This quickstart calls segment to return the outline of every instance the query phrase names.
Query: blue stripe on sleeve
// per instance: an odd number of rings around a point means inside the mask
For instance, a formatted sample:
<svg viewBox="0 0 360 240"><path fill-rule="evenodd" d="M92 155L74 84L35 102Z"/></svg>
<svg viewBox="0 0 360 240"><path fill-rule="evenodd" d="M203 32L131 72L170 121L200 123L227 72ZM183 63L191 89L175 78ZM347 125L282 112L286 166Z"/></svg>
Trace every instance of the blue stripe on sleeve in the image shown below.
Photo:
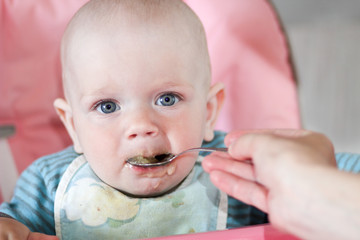
<svg viewBox="0 0 360 240"><path fill-rule="evenodd" d="M0 211L7 214L26 225L32 231L53 235L55 234L54 209L54 200L56 191L61 177L68 166L78 155L74 151L73 147L70 147L57 153L43 157L37 160L32 164L21 174L14 192L14 195L10 203L3 203L0 207Z"/></svg>
<svg viewBox="0 0 360 240"><path fill-rule="evenodd" d="M338 153L335 155L336 157L337 164L339 169L344 171L356 173L360 173L360 156L359 154L343 153Z"/></svg>

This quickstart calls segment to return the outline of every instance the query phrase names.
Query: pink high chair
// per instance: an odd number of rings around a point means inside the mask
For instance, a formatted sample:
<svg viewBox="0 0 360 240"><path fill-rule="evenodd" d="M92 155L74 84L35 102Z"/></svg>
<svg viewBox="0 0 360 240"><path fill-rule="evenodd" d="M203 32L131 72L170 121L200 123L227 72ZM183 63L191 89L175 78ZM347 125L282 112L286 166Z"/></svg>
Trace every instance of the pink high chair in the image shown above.
<svg viewBox="0 0 360 240"><path fill-rule="evenodd" d="M87 0L2 0L0 4L0 124L0 201L10 199L17 178L22 171L38 157L58 151L71 144L70 140L53 108L53 100L62 95L60 62L59 61L59 45L62 34L69 19ZM238 129L265 128L300 128L300 123L296 87L286 39L279 23L277 16L269 2L262 0L185 0L203 21L207 34L212 65L213 82L222 81L226 87L226 100L217 125L217 129L227 131Z"/></svg>

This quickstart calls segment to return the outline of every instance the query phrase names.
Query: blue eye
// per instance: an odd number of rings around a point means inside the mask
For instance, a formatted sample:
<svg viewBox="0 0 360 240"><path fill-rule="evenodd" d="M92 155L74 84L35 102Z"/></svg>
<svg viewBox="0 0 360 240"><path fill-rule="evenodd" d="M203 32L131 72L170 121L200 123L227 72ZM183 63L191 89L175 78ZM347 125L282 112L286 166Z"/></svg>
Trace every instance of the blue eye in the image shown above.
<svg viewBox="0 0 360 240"><path fill-rule="evenodd" d="M120 110L120 106L112 101L103 101L105 102L101 102L96 108L96 110L100 112L105 114L109 114L114 112L118 110Z"/></svg>
<svg viewBox="0 0 360 240"><path fill-rule="evenodd" d="M177 95L169 93L161 95L156 101L157 106L158 105L165 106L171 106L178 102L179 101L179 97Z"/></svg>

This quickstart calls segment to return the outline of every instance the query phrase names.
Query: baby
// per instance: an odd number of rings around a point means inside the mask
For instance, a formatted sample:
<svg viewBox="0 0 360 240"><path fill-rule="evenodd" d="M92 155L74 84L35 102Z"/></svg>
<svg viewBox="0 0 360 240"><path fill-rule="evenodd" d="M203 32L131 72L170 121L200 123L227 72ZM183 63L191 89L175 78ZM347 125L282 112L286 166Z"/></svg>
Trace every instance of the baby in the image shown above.
<svg viewBox="0 0 360 240"><path fill-rule="evenodd" d="M214 125L224 98L223 84L210 85L211 71L204 30L198 18L186 4L179 0L92 0L80 9L70 22L63 36L61 51L65 99L56 99L54 105L73 142L73 146L55 154L39 159L22 174L11 202L1 205L0 236L14 234L25 239L35 231L65 239L130 239L215 230L266 222L266 215L254 208L227 196L212 185L207 174L201 168L201 158L194 154L185 154L167 165L148 168L131 166L125 161L134 156L152 157L166 153L179 153L190 148L202 146L223 147L224 134L214 131Z"/></svg>

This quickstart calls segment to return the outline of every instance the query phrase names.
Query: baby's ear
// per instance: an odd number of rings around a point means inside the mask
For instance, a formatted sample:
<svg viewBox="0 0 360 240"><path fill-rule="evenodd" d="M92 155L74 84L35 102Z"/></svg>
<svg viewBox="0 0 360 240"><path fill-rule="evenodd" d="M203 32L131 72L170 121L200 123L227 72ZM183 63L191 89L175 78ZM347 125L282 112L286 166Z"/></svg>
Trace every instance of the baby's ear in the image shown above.
<svg viewBox="0 0 360 240"><path fill-rule="evenodd" d="M212 85L208 94L207 103L207 113L206 126L204 140L207 141L211 141L214 137L214 130L215 124L223 104L225 95L224 87L223 83L219 82L218 82L213 85Z"/></svg>
<svg viewBox="0 0 360 240"><path fill-rule="evenodd" d="M67 130L67 131L71 138L74 145L74 148L77 153L82 153L82 149L76 132L74 126L72 111L70 106L66 100L61 98L59 98L54 101L54 106L56 111Z"/></svg>

